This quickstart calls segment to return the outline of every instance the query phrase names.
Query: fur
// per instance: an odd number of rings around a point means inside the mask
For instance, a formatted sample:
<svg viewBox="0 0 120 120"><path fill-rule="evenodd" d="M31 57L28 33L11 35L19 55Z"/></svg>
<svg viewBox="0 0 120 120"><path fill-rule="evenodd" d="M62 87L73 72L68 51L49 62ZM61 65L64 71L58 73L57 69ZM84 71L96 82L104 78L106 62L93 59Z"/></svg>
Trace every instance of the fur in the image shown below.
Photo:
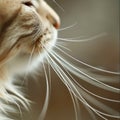
<svg viewBox="0 0 120 120"><path fill-rule="evenodd" d="M41 120L43 120L45 117L49 101L50 91L51 85L50 80L47 74L46 67L44 64L45 59L56 73L65 85L67 88L72 98L75 111L76 120L82 119L80 114L79 103L80 101L91 116L92 120L96 120L96 115L101 119L105 120L110 119L120 119L119 112L106 105L101 102L102 100L116 104L120 103L119 99L109 98L95 94L94 91L92 92L86 88L86 84L92 86L93 89L96 88L99 90L103 90L112 94L116 94L118 95L120 91L119 87L113 86L106 83L111 83L112 80L108 78L109 79L102 80L95 77L98 75L93 72L92 75L88 74L88 71L81 68L73 64L75 62L93 70L97 71L103 74L109 74L115 76L120 76L119 72L110 71L102 69L95 67L76 59L69 54L64 51L64 49L68 49L62 45L62 43L73 42L77 42L77 43L81 42L80 40L70 39L64 38L58 38L58 29L60 25L60 21L59 17L55 11L43 0L11 0L0 0L0 120L10 120L14 119L9 113L16 113L17 110L12 106L16 106L21 115L21 108L23 107L29 110L29 108L31 101L28 100L24 94L24 87L14 84L14 81L17 81L16 76L22 75L25 76L30 73L34 72L41 63L43 67L46 79L46 93L45 100L42 111L39 118ZM74 75L83 82L85 83L85 86L76 80L73 76ZM101 36L96 36L83 40L86 41L92 40ZM71 59L73 63L69 62L63 57L66 56ZM59 29L59 31L67 29L72 27L71 25L70 27ZM117 79L114 84L119 83ZM59 43L55 40L59 39Z"/></svg>
<svg viewBox="0 0 120 120"><path fill-rule="evenodd" d="M13 0L11 3L11 0L0 0L0 29L1 27L0 36L0 96L1 100L0 104L0 118L1 120L6 119L3 117L3 113L9 112L11 108L9 106L5 105L5 101L10 102L9 104L17 103L15 104L17 105L21 103L26 109L27 109L29 102L21 93L13 83L15 74L16 75L23 74L27 72L33 71L38 65L41 62L45 55L44 45L50 50L54 45L56 41L57 37L57 27L59 27L60 21L58 16L51 7L49 7L45 1L41 0ZM28 61L31 60L29 69L25 69L28 68ZM46 45L50 42L51 46Z"/></svg>

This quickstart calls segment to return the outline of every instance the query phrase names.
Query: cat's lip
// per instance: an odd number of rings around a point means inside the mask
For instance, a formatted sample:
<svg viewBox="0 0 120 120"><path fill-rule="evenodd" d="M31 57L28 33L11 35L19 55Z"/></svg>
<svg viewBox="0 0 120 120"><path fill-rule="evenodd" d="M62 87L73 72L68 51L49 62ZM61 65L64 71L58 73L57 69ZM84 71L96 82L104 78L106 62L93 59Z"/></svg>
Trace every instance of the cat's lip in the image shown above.
<svg viewBox="0 0 120 120"><path fill-rule="evenodd" d="M51 30L46 29L44 33L39 35L36 39L34 43L35 45L36 50L38 51L39 50L40 51L44 49L51 50L51 48L55 45L57 38L57 30L53 27L52 26Z"/></svg>
<svg viewBox="0 0 120 120"><path fill-rule="evenodd" d="M36 42L38 42L38 40L41 44L45 44L46 42L53 41L57 39L57 31L53 26L50 31L48 28L41 34L37 37Z"/></svg>

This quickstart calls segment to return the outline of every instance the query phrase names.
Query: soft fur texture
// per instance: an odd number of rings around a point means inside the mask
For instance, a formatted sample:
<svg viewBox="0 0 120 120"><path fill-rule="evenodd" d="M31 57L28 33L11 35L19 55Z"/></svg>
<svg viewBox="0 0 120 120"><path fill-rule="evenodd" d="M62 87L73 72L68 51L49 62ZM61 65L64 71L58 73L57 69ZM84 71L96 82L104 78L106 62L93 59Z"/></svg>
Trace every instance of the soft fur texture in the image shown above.
<svg viewBox="0 0 120 120"><path fill-rule="evenodd" d="M25 73L26 69L28 66L28 62L30 58L31 57L32 57L29 68L29 71L34 70L38 65L42 59L45 55L44 46L49 50L53 47L56 41L57 35L57 30L55 30L59 27L60 23L60 20L58 16L54 11L45 1L41 0L0 0L0 98L4 100L0 102L0 120L3 120L3 112L7 112L7 110L12 109L8 106L5 107L5 103L3 102L8 101L14 103L17 101L21 102L25 107L27 107L25 103L24 102L28 103L28 101L20 94L12 83L15 75ZM52 44L50 45L52 46L48 46L48 43ZM12 93L13 94L9 94L8 91Z"/></svg>
<svg viewBox="0 0 120 120"><path fill-rule="evenodd" d="M107 102L117 105L119 105L120 101L118 98L112 98L107 97L103 94L99 96L95 90L99 91L101 90L112 95L119 95L120 89L116 84L120 83L117 79L113 81L112 77L106 77L103 75L115 76L116 79L120 76L119 72L110 71L98 68L90 65L73 57L69 54L64 51L65 49L69 50L61 43L74 42L80 42L80 40L70 39L58 38L57 37L57 29L60 25L60 20L58 16L50 6L43 0L0 0L0 120L11 120L12 118L9 113L16 113L17 110L15 108L19 109L19 113L21 114L21 107L28 109L31 101L27 100L21 91L23 90L22 86L18 86L15 84L13 82L17 75L21 74L25 77L29 72L33 72L37 68L40 63L41 65L42 63L46 79L46 93L45 100L42 111L39 118L41 120L43 120L45 116L47 110L49 99L51 85L50 80L48 76L50 76L50 72L47 74L46 67L43 62L43 58L46 58L46 60L53 69L64 84L67 88L70 94L74 104L75 114L76 120L83 120L80 113L79 103L81 103L90 115L92 120L96 120L98 118L105 120L112 119L120 119L119 112L117 109L110 108L109 104L103 104ZM82 64L86 68L92 69L93 73L88 73L87 69L83 69L77 66L72 63ZM95 36L84 41L95 39L100 36ZM72 26L66 27L68 28L59 29L59 31L72 27ZM66 61L67 58L71 59L72 62ZM91 86L92 90L89 90L89 86ZM59 41L60 42L56 43L57 38ZM54 47L55 50L51 49ZM65 56L67 56L65 60Z"/></svg>

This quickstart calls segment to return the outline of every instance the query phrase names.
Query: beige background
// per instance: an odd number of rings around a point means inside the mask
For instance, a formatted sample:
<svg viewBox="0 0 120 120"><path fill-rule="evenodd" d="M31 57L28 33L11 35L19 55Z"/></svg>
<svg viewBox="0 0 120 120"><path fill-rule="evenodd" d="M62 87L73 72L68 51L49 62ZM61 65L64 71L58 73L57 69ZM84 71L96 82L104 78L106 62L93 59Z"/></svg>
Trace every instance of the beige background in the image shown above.
<svg viewBox="0 0 120 120"><path fill-rule="evenodd" d="M85 62L89 64L109 70L116 71L118 71L119 67L119 3L120 5L119 0L55 0L64 8L64 12L51 0L47 0L50 5L57 11L61 18L61 28L71 25L77 22L76 26L70 29L63 31L59 32L59 37L63 37L61 38L68 37L83 36L88 37L93 36L97 34L105 33L106 35L102 37L92 41L79 43L79 44L68 43L68 47L72 50L72 55ZM52 90L50 102L46 118L45 120L75 120L75 119L72 102L70 98L70 96L66 88L52 70ZM28 86L29 86L28 91L30 99L36 102L33 106L33 107L30 113L28 112L24 112L24 118L19 118L17 119L24 120L38 120L37 117L41 110L41 109L43 102L43 97L45 93L45 89L44 77L38 76L36 81L31 78L29 79ZM80 108L82 111L83 119L81 120L92 120L89 115L85 110L81 104ZM100 93L104 92L104 96L113 96L113 98L119 98L119 96L114 94L111 94L103 91L95 90ZM118 109L118 104L116 105L112 105L111 103L107 103L112 107L116 107L114 108ZM95 88L90 87L89 89L93 90ZM97 118L98 120L102 120L101 118ZM109 118L109 120L115 120L110 118Z"/></svg>

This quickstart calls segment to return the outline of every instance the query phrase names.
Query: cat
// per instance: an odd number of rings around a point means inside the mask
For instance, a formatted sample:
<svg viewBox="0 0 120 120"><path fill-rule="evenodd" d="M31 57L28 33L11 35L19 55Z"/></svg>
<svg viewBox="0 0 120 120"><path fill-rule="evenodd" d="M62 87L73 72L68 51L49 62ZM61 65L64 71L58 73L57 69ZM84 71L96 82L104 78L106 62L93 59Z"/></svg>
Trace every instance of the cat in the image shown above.
<svg viewBox="0 0 120 120"><path fill-rule="evenodd" d="M11 0L0 0L0 98L4 100L4 101L15 102L15 100L20 102L24 104L23 102L29 102L20 95L12 84L12 80L15 75L17 74L21 74L25 72L27 67L28 67L28 62L31 56L32 58L30 64L29 71L33 71L38 65L41 60L42 62L42 60L46 53L45 48L50 52L55 43L57 38L57 29L59 28L60 24L60 20L58 15L57 14L45 1L41 0L13 0L11 3ZM5 104L0 103L0 119L4 119L5 118L1 117L3 113L2 112L6 111ZM9 94L8 91L12 93L14 94ZM15 99L14 93L17 97ZM52 45L47 45L50 43Z"/></svg>
<svg viewBox="0 0 120 120"><path fill-rule="evenodd" d="M11 111L15 112L15 108L12 108L10 104L15 104L20 110L20 104L28 110L31 102L31 101L24 97L24 96L19 89L25 89L19 87L13 83L17 75L23 75L24 77L28 74L30 74L37 70L38 66L42 65L45 72L47 89L45 103L42 111L39 118L40 120L44 120L49 100L50 84L47 76L46 69L44 62L46 60L57 74L68 89L72 98L75 110L76 120L80 120L80 111L78 105L80 101L85 107L91 115L92 119L96 119L95 114L101 118L106 120L112 118L120 119L118 111L112 109L96 99L96 98L115 103L119 103L119 100L111 99L97 95L94 93L88 90L83 86L74 78L72 74L73 74L77 77L82 79L86 84L90 84L96 87L110 92L119 94L120 90L119 88L110 85L89 75L82 71L82 69L76 66L72 63L65 60L62 56L58 54L57 50L77 63L82 64L95 70L101 72L118 76L120 75L118 72L109 71L94 67L76 59L64 51L64 46L57 45L57 39L66 42L81 42L78 40L66 39L58 38L58 31L62 30L67 28L59 29L60 25L60 19L56 12L43 0L11 0L0 0L0 120L5 120L3 119L11 120L12 118L8 115L10 110ZM94 106L94 105L99 106L99 109ZM53 48L57 49L56 52Z"/></svg>

